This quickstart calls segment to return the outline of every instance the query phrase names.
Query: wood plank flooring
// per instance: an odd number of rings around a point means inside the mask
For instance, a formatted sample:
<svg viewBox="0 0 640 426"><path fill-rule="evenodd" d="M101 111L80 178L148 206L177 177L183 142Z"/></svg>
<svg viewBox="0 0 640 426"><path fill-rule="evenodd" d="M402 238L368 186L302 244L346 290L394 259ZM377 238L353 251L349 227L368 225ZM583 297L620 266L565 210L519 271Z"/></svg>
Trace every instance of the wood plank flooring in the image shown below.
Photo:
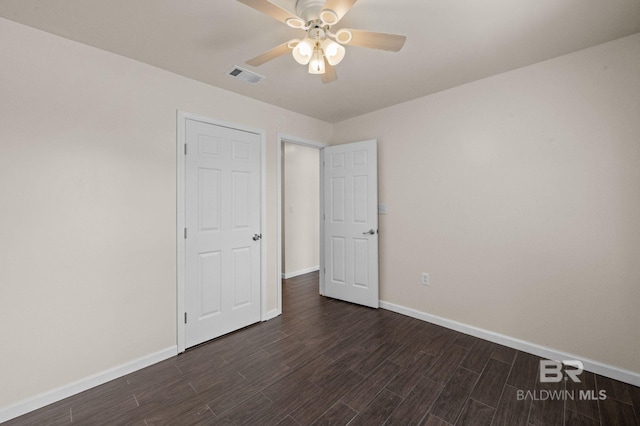
<svg viewBox="0 0 640 426"><path fill-rule="evenodd" d="M283 315L273 320L244 329L189 350L185 353L10 421L6 425L60 425L69 423L93 425L397 425L638 425L640 413L640 388L590 373L582 373L582 382L540 383L538 379L538 357L381 309L375 310L321 297L318 293L318 273L313 273L285 281L283 287ZM518 398L522 391L575 391L575 399ZM578 390L605 390L608 398L602 401L579 401Z"/></svg>

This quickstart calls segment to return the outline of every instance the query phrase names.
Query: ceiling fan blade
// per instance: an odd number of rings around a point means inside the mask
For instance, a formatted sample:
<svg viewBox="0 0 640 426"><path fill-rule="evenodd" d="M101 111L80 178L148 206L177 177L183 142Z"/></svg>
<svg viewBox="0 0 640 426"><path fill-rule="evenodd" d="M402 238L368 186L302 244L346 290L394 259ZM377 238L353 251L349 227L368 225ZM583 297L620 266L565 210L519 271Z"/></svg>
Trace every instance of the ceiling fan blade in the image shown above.
<svg viewBox="0 0 640 426"><path fill-rule="evenodd" d="M274 4L267 0L236 0L263 13L270 16L279 21L286 24L287 19L299 19L298 17L286 10Z"/></svg>
<svg viewBox="0 0 640 426"><path fill-rule="evenodd" d="M322 83L330 83L337 80L337 74L335 68L331 65L328 62L325 57L325 73L321 75L321 79Z"/></svg>
<svg viewBox="0 0 640 426"><path fill-rule="evenodd" d="M396 52L400 50L403 47L407 37L403 35L380 33L359 30L349 29L348 30L352 35L352 39L345 44L356 46L378 49Z"/></svg>
<svg viewBox="0 0 640 426"><path fill-rule="evenodd" d="M323 11L328 10L335 12L336 18L335 22L327 22L327 24L333 25L337 23L353 6L357 0L327 0L323 8Z"/></svg>
<svg viewBox="0 0 640 426"><path fill-rule="evenodd" d="M253 58L245 62L249 65L254 66L259 66L269 61L278 57L286 54L290 52L291 50L289 46L290 41L282 44Z"/></svg>

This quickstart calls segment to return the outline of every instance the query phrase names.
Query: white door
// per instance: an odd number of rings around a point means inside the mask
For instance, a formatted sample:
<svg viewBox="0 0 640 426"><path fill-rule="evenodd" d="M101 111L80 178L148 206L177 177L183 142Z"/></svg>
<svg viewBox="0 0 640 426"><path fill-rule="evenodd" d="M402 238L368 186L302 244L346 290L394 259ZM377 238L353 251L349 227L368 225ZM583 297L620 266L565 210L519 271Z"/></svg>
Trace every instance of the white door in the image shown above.
<svg viewBox="0 0 640 426"><path fill-rule="evenodd" d="M324 257L325 267L324 280L326 296L371 307L377 308L379 303L378 276L378 229L377 200L377 142L373 140L324 148Z"/></svg>
<svg viewBox="0 0 640 426"><path fill-rule="evenodd" d="M186 279L185 284L185 347L190 347L260 321L261 221L260 143L261 139L257 134L188 119L186 123L185 210L186 233L185 248Z"/></svg>

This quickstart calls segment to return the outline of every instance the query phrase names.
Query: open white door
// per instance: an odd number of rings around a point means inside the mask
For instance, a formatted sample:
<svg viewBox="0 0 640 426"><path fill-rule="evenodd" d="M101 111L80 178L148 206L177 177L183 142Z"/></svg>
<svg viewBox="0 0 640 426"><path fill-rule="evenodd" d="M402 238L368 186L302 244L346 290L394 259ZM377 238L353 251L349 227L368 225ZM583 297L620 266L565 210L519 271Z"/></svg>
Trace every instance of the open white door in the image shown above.
<svg viewBox="0 0 640 426"><path fill-rule="evenodd" d="M324 148L324 262L325 267L324 280L326 296L375 308L379 307L378 270L377 158L377 140L372 140Z"/></svg>

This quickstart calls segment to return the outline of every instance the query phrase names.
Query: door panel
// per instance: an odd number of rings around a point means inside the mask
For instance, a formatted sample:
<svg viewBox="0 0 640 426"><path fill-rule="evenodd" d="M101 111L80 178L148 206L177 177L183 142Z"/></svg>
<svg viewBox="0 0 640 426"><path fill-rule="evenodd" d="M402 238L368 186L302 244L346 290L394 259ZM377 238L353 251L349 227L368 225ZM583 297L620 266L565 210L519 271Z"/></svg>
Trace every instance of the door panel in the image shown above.
<svg viewBox="0 0 640 426"><path fill-rule="evenodd" d="M369 254L370 248L368 239L358 238L354 238L354 286L364 288L368 288L370 284L369 279Z"/></svg>
<svg viewBox="0 0 640 426"><path fill-rule="evenodd" d="M377 197L377 141L366 141L324 148L323 152L324 158L324 193L325 267L324 291L326 296L377 308L379 301L378 278L378 234Z"/></svg>
<svg viewBox="0 0 640 426"><path fill-rule="evenodd" d="M344 284L346 280L346 239L342 237L332 237L332 244L331 251L332 255L330 258L332 261L332 267L329 269L332 273L332 279L335 284Z"/></svg>
<svg viewBox="0 0 640 426"><path fill-rule="evenodd" d="M333 178L331 181L331 196L333 205L331 211L332 212L331 219L333 223L339 223L344 222L345 218L345 180L342 176L338 178Z"/></svg>
<svg viewBox="0 0 640 426"><path fill-rule="evenodd" d="M251 247L242 247L233 250L233 279L234 299L233 310L251 303L251 300Z"/></svg>
<svg viewBox="0 0 640 426"><path fill-rule="evenodd" d="M201 316L208 316L220 313L221 309L220 303L221 299L221 288L222 284L221 275L221 251L214 251L216 252L202 253L200 256L200 286L201 292L200 296L202 309Z"/></svg>
<svg viewBox="0 0 640 426"><path fill-rule="evenodd" d="M221 227L220 221L221 193L221 170L199 168L199 175L200 193L199 195L201 203L199 214L200 231L219 231Z"/></svg>
<svg viewBox="0 0 640 426"><path fill-rule="evenodd" d="M190 347L254 323L260 321L260 260L261 240L254 241L253 234L261 234L260 225L260 135L193 120L186 119L186 135L187 151L185 167L185 192L186 196L185 215L187 234L185 245L186 259L185 305L187 316L185 331L186 347Z"/></svg>

